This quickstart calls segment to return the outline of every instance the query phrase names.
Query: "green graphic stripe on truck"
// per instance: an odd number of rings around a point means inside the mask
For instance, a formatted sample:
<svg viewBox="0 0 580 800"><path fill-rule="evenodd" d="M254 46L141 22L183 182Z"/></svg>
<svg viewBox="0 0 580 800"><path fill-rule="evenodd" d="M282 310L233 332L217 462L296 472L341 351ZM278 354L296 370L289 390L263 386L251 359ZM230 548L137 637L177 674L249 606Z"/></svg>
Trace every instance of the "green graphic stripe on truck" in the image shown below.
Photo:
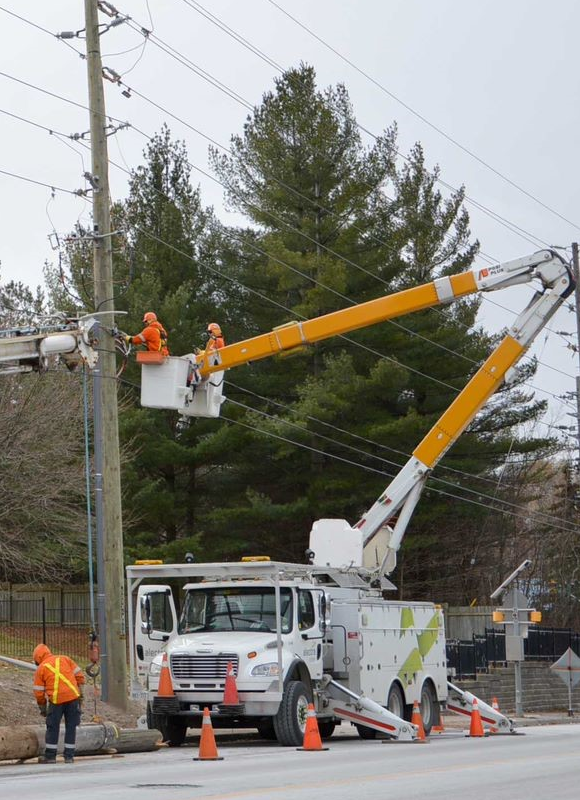
<svg viewBox="0 0 580 800"><path fill-rule="evenodd" d="M400 629L400 638L406 633L407 629L415 627L414 616L412 608L408 607L403 607L401 611Z"/></svg>
<svg viewBox="0 0 580 800"><path fill-rule="evenodd" d="M417 637L419 650L422 657L425 657L437 641L439 632L440 622L438 613L436 612L428 623L425 629Z"/></svg>

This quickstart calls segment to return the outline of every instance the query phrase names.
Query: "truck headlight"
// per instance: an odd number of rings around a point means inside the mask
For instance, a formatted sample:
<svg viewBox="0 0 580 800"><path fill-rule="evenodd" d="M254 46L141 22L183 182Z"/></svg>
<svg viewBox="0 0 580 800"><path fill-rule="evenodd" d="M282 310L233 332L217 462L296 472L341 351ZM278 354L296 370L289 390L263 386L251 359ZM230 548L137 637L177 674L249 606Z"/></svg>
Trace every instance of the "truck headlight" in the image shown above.
<svg viewBox="0 0 580 800"><path fill-rule="evenodd" d="M150 664L149 671L149 675L153 677L155 676L159 676L161 671L161 663L160 663L153 661Z"/></svg>
<svg viewBox="0 0 580 800"><path fill-rule="evenodd" d="M269 662L267 663L261 664L254 667L251 672L251 676L271 677L279 675L279 666L277 662Z"/></svg>

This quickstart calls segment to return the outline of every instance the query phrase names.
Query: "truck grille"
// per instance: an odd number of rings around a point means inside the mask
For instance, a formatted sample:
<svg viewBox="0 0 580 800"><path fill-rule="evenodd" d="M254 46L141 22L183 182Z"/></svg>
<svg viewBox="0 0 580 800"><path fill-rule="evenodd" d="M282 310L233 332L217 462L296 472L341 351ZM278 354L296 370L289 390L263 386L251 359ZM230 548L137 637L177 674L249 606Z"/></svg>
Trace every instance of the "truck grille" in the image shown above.
<svg viewBox="0 0 580 800"><path fill-rule="evenodd" d="M178 680L201 681L210 681L225 680L227 671L228 663L232 663L234 675L238 675L238 655L231 653L222 653L215 655L195 655L178 653L170 655L171 673Z"/></svg>

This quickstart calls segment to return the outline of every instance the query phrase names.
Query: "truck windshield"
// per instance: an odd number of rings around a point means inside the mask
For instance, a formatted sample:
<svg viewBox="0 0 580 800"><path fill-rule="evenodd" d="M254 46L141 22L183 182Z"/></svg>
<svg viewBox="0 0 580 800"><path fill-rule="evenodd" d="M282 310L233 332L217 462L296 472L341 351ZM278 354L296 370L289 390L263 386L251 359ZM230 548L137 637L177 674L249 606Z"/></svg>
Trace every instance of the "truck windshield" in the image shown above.
<svg viewBox="0 0 580 800"><path fill-rule="evenodd" d="M205 631L251 631L276 632L275 593L273 588L263 587L230 587L217 589L190 589L186 596L178 630L182 634ZM281 602L281 633L289 633L292 629L292 591L284 587L280 590Z"/></svg>

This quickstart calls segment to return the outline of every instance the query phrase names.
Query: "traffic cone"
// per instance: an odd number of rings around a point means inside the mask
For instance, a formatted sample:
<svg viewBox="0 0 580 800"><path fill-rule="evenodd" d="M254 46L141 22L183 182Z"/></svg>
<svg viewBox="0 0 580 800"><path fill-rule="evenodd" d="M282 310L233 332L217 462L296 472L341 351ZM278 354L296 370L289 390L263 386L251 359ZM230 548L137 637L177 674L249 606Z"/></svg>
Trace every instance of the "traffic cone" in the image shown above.
<svg viewBox="0 0 580 800"><path fill-rule="evenodd" d="M227 667L223 701L219 706L220 713L236 715L244 713L244 704L240 703L234 670L231 660Z"/></svg>
<svg viewBox="0 0 580 800"><path fill-rule="evenodd" d="M418 727L417 741L426 741L426 736L418 701L416 699L413 704L413 708L411 720L412 724Z"/></svg>
<svg viewBox="0 0 580 800"><path fill-rule="evenodd" d="M297 750L312 751L325 751L330 748L323 747L318 727L314 705L309 702L308 707L306 725L304 734L303 745L301 748L296 748Z"/></svg>
<svg viewBox="0 0 580 800"><path fill-rule="evenodd" d="M163 656L157 694L153 699L153 712L163 714L177 713L180 707L179 702L174 692L172 682L168 661L166 652Z"/></svg>
<svg viewBox="0 0 580 800"><path fill-rule="evenodd" d="M193 759L194 761L211 760L223 760L223 757L219 757L209 711L207 707L204 708L198 756Z"/></svg>
<svg viewBox="0 0 580 800"><path fill-rule="evenodd" d="M499 713L500 713L499 705L496 697L493 697L492 702L492 706L493 710ZM498 728L494 725L489 730L490 734L496 734L499 732Z"/></svg>
<svg viewBox="0 0 580 800"><path fill-rule="evenodd" d="M470 728L468 736L471 737L484 737L485 734L479 710L477 698L476 699L474 696L472 706Z"/></svg>
<svg viewBox="0 0 580 800"><path fill-rule="evenodd" d="M432 726L431 731L431 733L441 733L445 731L445 727L443 723L443 720L441 715L441 711L439 710L438 720L437 724Z"/></svg>
<svg viewBox="0 0 580 800"><path fill-rule="evenodd" d="M171 676L168 663L167 653L164 653L163 656L157 695L159 697L174 697L175 695L173 688Z"/></svg>

